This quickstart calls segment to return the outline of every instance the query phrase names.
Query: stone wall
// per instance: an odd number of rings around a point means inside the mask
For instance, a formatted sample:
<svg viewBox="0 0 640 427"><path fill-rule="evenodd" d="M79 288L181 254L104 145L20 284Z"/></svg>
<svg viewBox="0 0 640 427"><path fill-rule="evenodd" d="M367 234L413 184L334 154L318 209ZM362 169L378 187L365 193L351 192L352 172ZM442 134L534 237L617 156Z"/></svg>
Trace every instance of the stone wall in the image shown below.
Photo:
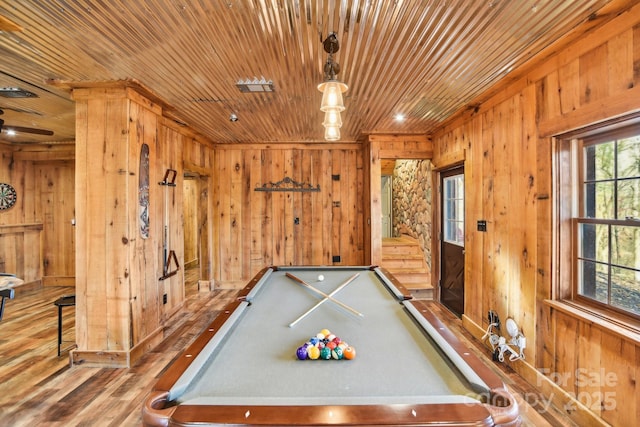
<svg viewBox="0 0 640 427"><path fill-rule="evenodd" d="M432 166L430 160L397 160L395 166L393 178L393 199L392 204L393 226L393 234L396 238L402 234L408 235L418 240L422 249L427 266L431 270L432 190L431 172Z"/></svg>

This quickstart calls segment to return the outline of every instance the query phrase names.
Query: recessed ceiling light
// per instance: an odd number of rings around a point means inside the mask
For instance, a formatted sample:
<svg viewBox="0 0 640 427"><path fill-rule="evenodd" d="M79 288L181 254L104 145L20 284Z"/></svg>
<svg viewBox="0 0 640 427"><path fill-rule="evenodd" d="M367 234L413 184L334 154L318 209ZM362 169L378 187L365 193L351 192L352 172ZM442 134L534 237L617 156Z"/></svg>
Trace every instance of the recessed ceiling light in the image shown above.
<svg viewBox="0 0 640 427"><path fill-rule="evenodd" d="M35 93L16 87L0 87L0 96L8 98L32 98L39 97Z"/></svg>
<svg viewBox="0 0 640 427"><path fill-rule="evenodd" d="M403 114L399 113L395 115L394 118L396 121L401 122L405 120L405 116Z"/></svg>

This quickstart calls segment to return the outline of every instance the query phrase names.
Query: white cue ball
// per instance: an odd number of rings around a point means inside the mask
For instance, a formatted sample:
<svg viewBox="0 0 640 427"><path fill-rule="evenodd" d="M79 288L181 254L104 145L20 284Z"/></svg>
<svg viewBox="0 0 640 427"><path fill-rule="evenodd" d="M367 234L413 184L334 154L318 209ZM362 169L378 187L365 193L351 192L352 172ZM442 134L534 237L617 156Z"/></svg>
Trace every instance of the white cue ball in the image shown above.
<svg viewBox="0 0 640 427"><path fill-rule="evenodd" d="M324 276L321 274L319 275L318 276L318 281L322 281L324 280Z"/></svg>

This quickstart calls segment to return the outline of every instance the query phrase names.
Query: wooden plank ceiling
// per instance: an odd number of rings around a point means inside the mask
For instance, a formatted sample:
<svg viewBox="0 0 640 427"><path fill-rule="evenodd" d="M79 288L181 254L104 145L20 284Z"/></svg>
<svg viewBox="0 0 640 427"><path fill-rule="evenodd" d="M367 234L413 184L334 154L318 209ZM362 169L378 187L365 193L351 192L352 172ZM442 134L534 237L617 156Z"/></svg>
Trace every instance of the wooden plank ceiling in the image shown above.
<svg viewBox="0 0 640 427"><path fill-rule="evenodd" d="M341 68L338 78L348 84L341 133L343 142L355 141L365 133L427 133L523 62L612 2L604 0L339 0L116 0L110 1L0 0L0 87L19 87L34 92L39 98L16 99L0 97L5 125L53 130L53 137L20 132L11 138L4 129L0 136L0 143L29 143L74 140L74 105L68 91L49 83L51 79L73 82L97 82L130 79L140 82L173 107L172 115L214 142L235 143L292 142L323 141L323 114L319 110L321 95L316 86L323 81L323 66L327 58L321 42L334 31L341 46L335 57ZM235 83L254 78L273 81L273 93L241 93ZM402 123L393 119L398 113L407 117ZM232 112L240 119L234 123L228 120Z"/></svg>

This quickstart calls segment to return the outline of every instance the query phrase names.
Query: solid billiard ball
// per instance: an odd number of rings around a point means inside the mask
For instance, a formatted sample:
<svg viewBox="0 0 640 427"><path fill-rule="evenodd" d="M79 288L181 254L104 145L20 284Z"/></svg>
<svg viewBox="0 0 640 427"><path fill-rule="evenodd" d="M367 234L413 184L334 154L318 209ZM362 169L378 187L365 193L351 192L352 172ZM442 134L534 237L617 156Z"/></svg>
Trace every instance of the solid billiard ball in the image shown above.
<svg viewBox="0 0 640 427"><path fill-rule="evenodd" d="M325 347L320 350L320 358L327 360L331 359L332 355L331 354L331 349L327 348L329 347Z"/></svg>
<svg viewBox="0 0 640 427"><path fill-rule="evenodd" d="M351 360L355 358L356 357L356 353L355 348L351 347L348 347L344 349L343 353L343 357L346 359Z"/></svg>
<svg viewBox="0 0 640 427"><path fill-rule="evenodd" d="M307 349L309 359L315 360L319 358L320 354L320 349L319 349L316 347L311 347Z"/></svg>
<svg viewBox="0 0 640 427"><path fill-rule="evenodd" d="M302 346L298 348L296 352L296 355L299 360L306 360L308 356L307 346Z"/></svg>
<svg viewBox="0 0 640 427"><path fill-rule="evenodd" d="M320 274L319 276L318 274L318 281L323 281L324 279L324 275Z"/></svg>
<svg viewBox="0 0 640 427"><path fill-rule="evenodd" d="M329 335L331 335L331 332L327 329L325 328L320 331L319 336L321 333L322 337L321 339L327 338L326 337Z"/></svg>

